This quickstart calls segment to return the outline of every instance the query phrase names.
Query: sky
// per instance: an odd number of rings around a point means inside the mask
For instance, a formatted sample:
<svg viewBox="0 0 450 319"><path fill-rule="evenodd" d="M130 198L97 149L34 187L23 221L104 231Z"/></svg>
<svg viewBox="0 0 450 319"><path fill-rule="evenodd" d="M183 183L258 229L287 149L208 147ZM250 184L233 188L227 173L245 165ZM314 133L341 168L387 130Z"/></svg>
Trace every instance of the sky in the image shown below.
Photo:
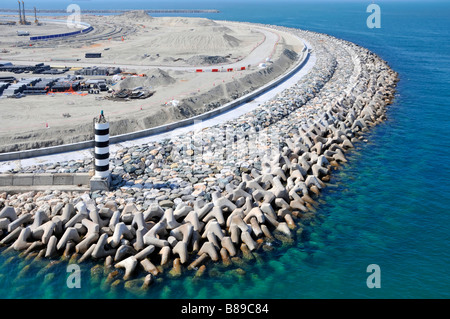
<svg viewBox="0 0 450 319"><path fill-rule="evenodd" d="M215 4L222 7L227 4L238 3L275 3L279 4L288 3L316 3L321 2L346 3L351 2L371 4L372 3L380 4L390 2L401 2L405 3L410 2L422 2L426 3L435 2L445 2L450 0L188 0L127 0L24 0L26 9L31 9L35 7L43 9L64 9L71 3L77 4L82 7L89 3L89 7L98 9L99 5L105 4L104 9L114 9L114 4L118 4L116 8L125 9L139 8L141 3L143 8L148 8L154 5L155 9L172 9L176 8L181 9L187 8L206 9L214 9ZM0 0L0 8L16 9L18 7L17 0Z"/></svg>

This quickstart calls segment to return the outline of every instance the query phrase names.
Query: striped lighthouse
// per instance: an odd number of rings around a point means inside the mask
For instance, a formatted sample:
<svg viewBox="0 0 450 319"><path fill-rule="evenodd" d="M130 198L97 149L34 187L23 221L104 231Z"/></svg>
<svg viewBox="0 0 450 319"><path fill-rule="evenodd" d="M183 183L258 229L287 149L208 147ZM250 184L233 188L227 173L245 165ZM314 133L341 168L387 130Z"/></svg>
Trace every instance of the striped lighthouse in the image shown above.
<svg viewBox="0 0 450 319"><path fill-rule="evenodd" d="M94 142L95 142L94 157L95 161L94 162L95 174L91 180L91 190L108 190L111 177L109 167L109 155L110 157L109 148L109 122L107 122L102 110L100 116L94 119L94 133L95 137Z"/></svg>
<svg viewBox="0 0 450 319"><path fill-rule="evenodd" d="M110 173L109 168L109 124L106 120L104 116L103 111L101 111L101 115L95 121L95 149L94 153L95 159L95 177L105 178L109 177Z"/></svg>

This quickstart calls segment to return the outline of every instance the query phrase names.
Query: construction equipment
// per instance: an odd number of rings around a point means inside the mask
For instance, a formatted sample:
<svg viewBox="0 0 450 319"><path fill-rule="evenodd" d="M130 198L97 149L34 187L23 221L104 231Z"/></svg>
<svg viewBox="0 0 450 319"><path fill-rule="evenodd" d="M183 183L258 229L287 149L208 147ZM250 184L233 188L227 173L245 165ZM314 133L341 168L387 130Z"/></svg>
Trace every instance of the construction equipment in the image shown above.
<svg viewBox="0 0 450 319"><path fill-rule="evenodd" d="M37 18L37 11L35 6L34 8L35 22L36 25L39 25L39 22Z"/></svg>
<svg viewBox="0 0 450 319"><path fill-rule="evenodd" d="M24 24L24 20L22 16L22 11L20 1L18 0L19 6L19 24L23 25Z"/></svg>
<svg viewBox="0 0 450 319"><path fill-rule="evenodd" d="M24 5L24 1L22 1L22 5L23 17L23 22L25 23L22 23L26 25L28 24L26 20L25 9Z"/></svg>

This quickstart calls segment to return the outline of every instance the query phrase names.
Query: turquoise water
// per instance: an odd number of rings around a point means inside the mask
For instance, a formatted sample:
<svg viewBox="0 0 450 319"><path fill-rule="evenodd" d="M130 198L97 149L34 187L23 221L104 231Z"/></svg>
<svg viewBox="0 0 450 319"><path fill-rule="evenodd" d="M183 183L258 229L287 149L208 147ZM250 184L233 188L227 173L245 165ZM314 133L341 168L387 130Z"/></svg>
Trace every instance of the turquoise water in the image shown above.
<svg viewBox="0 0 450 319"><path fill-rule="evenodd" d="M0 298L7 298L450 298L450 215L447 210L450 205L449 139L450 127L450 4L443 2L380 2L382 23L381 29L368 29L366 7L371 1L314 4L294 1L280 3L241 1L225 5L221 2L207 1L178 5L184 8L218 8L222 13L210 15L195 15L218 19L257 22L302 28L325 33L357 43L375 52L388 62L400 75L397 98L389 109L387 121L374 129L367 137L370 142L359 144L349 156L349 163L334 175L332 182L334 186L326 189L320 198L323 202L318 210L319 218L309 223L305 223L303 232L292 245L277 246L271 253L260 252L260 260L251 261L241 267L247 272L242 276L215 266L200 280L194 280L191 273L174 279L164 276L143 295L136 295L121 288L115 290L103 289L102 281L91 277L91 264L82 265L81 289L68 289L66 285L66 261L54 266L43 274L38 274L44 263L24 261L20 258L0 255ZM381 289L369 289L366 285L368 264L379 264L381 271ZM143 2L138 1L110 7L121 8L144 8ZM79 3L90 8L101 7L101 1ZM163 3L158 7L177 8L175 3Z"/></svg>

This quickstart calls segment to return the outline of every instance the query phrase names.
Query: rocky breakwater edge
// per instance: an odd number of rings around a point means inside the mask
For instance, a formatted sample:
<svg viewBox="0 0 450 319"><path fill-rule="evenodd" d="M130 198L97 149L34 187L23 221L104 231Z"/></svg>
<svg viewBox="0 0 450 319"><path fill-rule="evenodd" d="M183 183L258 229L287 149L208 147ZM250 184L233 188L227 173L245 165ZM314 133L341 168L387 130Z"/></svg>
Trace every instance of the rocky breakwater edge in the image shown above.
<svg viewBox="0 0 450 319"><path fill-rule="evenodd" d="M164 282L165 278L191 273L194 278L218 275L228 272L231 277L245 275L247 264L256 261L280 247L301 239L306 225L315 219L320 193L326 186L333 171L346 162L346 153L362 140L370 129L386 119L387 106L393 102L398 75L383 60L373 53L355 44L326 35L302 30L271 26L280 30L292 32L311 44L316 61L313 69L297 83L250 112L227 122L162 141L120 149L111 160L114 190L109 192L71 193L53 191L18 194L0 194L0 242L4 247L1 253L10 256L7 262L17 257L31 260L31 265L46 263L41 273L50 272L52 265L63 262L73 263L94 262L91 272L92 278L101 281L104 289L124 288L134 293L143 293L154 282ZM30 172L82 172L91 169L90 159L34 166L13 171Z"/></svg>

